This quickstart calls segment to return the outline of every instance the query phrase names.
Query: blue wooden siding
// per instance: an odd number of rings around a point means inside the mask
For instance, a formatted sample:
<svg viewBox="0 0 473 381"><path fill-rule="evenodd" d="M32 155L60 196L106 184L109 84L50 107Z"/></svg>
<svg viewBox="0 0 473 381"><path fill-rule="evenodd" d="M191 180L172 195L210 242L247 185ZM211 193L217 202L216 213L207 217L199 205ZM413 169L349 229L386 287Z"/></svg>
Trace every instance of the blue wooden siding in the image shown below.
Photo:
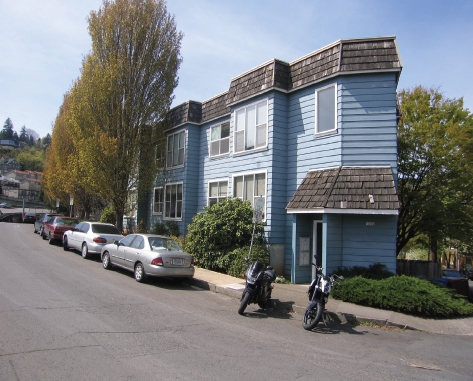
<svg viewBox="0 0 473 381"><path fill-rule="evenodd" d="M397 175L397 130L396 97L396 74L375 74L360 76L346 76L340 77L338 90L340 99L339 112L339 121L341 126L342 148L342 166L391 166Z"/></svg>

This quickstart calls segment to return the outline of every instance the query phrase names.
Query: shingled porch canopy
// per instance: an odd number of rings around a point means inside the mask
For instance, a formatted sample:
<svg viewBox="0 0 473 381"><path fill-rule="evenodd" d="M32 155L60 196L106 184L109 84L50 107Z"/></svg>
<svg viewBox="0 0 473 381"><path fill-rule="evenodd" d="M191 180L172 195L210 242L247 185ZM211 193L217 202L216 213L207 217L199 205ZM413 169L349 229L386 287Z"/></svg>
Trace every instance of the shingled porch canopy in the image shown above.
<svg viewBox="0 0 473 381"><path fill-rule="evenodd" d="M391 168L385 167L366 168L362 167L338 167L330 169L309 171L286 207L287 213L332 213L355 214L377 214L398 215L399 202Z"/></svg>

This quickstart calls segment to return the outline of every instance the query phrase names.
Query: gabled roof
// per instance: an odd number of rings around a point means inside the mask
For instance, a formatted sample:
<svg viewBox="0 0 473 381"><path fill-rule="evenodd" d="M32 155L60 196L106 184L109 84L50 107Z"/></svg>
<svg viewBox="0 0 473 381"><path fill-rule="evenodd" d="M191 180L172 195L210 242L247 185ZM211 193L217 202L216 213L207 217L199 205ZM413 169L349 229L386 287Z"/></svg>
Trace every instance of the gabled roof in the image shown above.
<svg viewBox="0 0 473 381"><path fill-rule="evenodd" d="M402 65L395 38L396 37L382 37L346 40L340 40L299 59L289 63L276 59L271 60L232 79L228 91L204 102L189 101L170 110L166 122L167 129L175 127L185 123L194 123L199 124L230 114L230 106L250 98L271 90L290 92L329 78L336 75L347 75L359 73L396 72L398 78L401 71Z"/></svg>
<svg viewBox="0 0 473 381"><path fill-rule="evenodd" d="M362 210L373 213L397 214L399 207L399 202L391 168L387 167L340 167L329 169L312 171L308 172L306 176L294 194L286 207L289 213L324 213L328 211L335 213L348 213Z"/></svg>

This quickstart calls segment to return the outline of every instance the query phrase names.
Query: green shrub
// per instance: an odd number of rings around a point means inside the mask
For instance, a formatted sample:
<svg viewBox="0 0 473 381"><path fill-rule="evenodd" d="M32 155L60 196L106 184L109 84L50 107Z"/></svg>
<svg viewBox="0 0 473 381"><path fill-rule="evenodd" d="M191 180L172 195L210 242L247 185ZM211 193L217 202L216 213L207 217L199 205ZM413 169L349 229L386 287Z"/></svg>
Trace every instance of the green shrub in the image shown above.
<svg viewBox="0 0 473 381"><path fill-rule="evenodd" d="M249 255L250 247L248 246L236 249L217 259L217 265L225 272L230 275L235 277L242 278L245 271L246 267L244 259L249 257L249 262L259 261L266 267L269 263L269 251L263 246L259 244L253 244L251 255Z"/></svg>
<svg viewBox="0 0 473 381"><path fill-rule="evenodd" d="M344 276L344 278L351 278L356 276L360 276L364 278L371 279L376 279L378 280L388 278L394 275L392 272L388 271L386 265L380 263L376 263L366 267L359 266L349 267L339 267L335 273L340 276Z"/></svg>
<svg viewBox="0 0 473 381"><path fill-rule="evenodd" d="M114 208L110 205L108 206L106 206L103 211L99 221L103 223L109 223L116 224L116 214Z"/></svg>
<svg viewBox="0 0 473 381"><path fill-rule="evenodd" d="M469 315L473 315L473 305L452 290L447 288L438 286L426 280L401 275L403 276L394 276L380 280L368 279L358 276L344 280L337 285L332 292L332 296L343 301L371 307L391 310L399 312L422 316L450 318Z"/></svg>
<svg viewBox="0 0 473 381"><path fill-rule="evenodd" d="M250 203L237 198L227 198L209 207L205 207L203 212L197 213L188 228L188 233L186 237L185 251L193 255L197 265L210 270L219 271L224 271L228 265L228 260L222 258L235 249L247 246L251 243L251 239L253 228L252 218L253 216L253 209ZM257 236L261 233L263 229L262 225L257 225L255 235ZM227 261L225 265L222 262Z"/></svg>

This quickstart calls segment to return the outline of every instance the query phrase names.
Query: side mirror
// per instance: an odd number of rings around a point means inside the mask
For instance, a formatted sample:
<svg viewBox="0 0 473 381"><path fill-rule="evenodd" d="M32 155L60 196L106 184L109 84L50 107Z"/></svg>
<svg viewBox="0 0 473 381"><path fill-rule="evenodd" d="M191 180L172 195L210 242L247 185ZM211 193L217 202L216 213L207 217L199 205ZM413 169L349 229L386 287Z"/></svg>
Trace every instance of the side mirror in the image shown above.
<svg viewBox="0 0 473 381"><path fill-rule="evenodd" d="M341 276L338 278L343 281L345 279L343 278L345 277Z"/></svg>

